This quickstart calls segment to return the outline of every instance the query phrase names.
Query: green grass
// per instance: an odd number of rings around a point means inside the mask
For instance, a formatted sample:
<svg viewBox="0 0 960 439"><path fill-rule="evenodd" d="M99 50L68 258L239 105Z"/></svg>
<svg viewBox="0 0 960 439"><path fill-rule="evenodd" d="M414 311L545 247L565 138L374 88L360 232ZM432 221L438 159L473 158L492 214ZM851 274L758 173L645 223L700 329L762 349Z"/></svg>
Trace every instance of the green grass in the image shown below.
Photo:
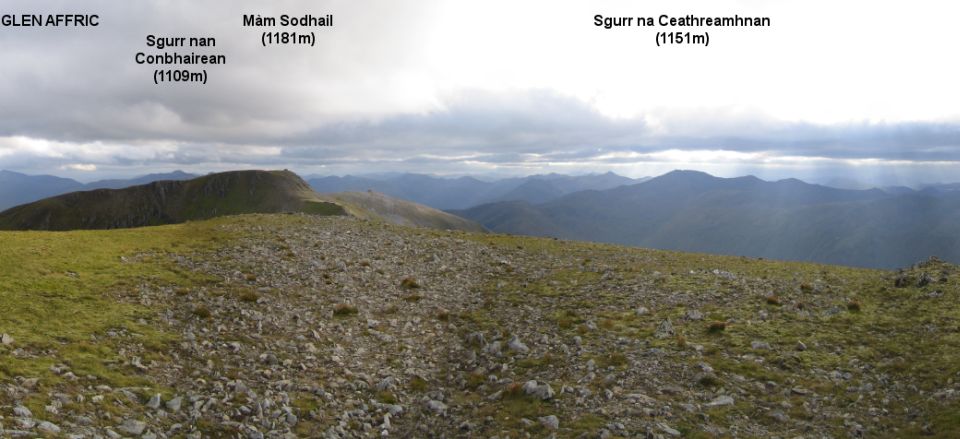
<svg viewBox="0 0 960 439"><path fill-rule="evenodd" d="M110 385L151 385L134 369L124 365L117 351L121 340L106 335L110 330L129 334L128 342L142 344L149 355L162 355L174 338L154 324L155 311L135 304L139 285L148 280L153 285L168 285L187 292L189 287L210 281L178 267L165 255L169 252L186 252L213 248L227 241L228 234L217 229L224 219L200 223L124 230L59 232L0 232L0 303L4 304L0 318L0 332L9 334L16 340L12 346L0 346L0 380L7 380L17 376L40 377L42 386L62 381L48 369L52 364L65 363L79 377L91 375ZM15 348L32 354L21 359L13 355Z"/></svg>

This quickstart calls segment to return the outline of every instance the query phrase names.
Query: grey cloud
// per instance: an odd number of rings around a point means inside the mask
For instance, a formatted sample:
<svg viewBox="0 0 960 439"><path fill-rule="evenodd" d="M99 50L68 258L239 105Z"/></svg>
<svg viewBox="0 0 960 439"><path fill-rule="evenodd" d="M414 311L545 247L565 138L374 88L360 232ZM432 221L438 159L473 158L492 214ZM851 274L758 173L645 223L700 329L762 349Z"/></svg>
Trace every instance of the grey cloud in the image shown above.
<svg viewBox="0 0 960 439"><path fill-rule="evenodd" d="M923 124L818 126L757 121L758 130L736 136L689 136L682 133L657 133L640 120L614 120L597 113L586 103L543 90L504 94L468 92L449 97L442 109L420 114L400 114L379 119L320 124L301 133L243 142L200 142L160 136L153 140L164 143L162 148L143 142L131 143L129 156L119 153L103 163L79 150L46 160L59 163L73 162L111 164L171 164L232 163L255 166L317 166L365 162L374 163L404 163L408 165L470 161L494 165L589 161L618 162L618 158L599 159L605 155L618 152L652 153L669 149L762 152L775 156L819 157L841 159L866 158L887 160L930 161L960 161L960 127L946 124ZM0 145L0 165L10 167L31 159L25 156L3 156ZM125 140L109 141L123 145Z"/></svg>
<svg viewBox="0 0 960 439"><path fill-rule="evenodd" d="M101 13L103 25L82 35L28 30L0 32L0 49L4 63L0 73L0 168L51 172L68 164L89 163L104 169L286 167L313 169L458 172L497 167L545 167L552 163L614 166L630 160L602 157L615 152L652 153L669 149L762 152L775 156L951 162L960 161L960 125L953 123L912 123L821 125L775 121L759 116L682 113L659 114L660 126L640 119L613 119L600 114L589 103L545 89L490 93L479 90L426 91L409 96L402 78L420 77L417 50L429 36L420 30L433 2L382 0L360 4L346 0L311 3L240 1L226 15L220 5L183 0L134 2L99 0L87 2L14 0L5 2L5 11L38 13L67 10ZM133 64L134 53L147 50L142 39L148 34L217 36L219 47L202 52L227 54L229 66L210 67L211 83L205 86L154 86L150 81L150 67ZM318 48L259 48L259 31L238 26L242 12L273 14L288 11L337 14L338 28L318 32ZM10 149L1 139L14 136L76 144L101 143L107 146L63 147L53 151ZM376 7L378 14L358 12Z"/></svg>
<svg viewBox="0 0 960 439"><path fill-rule="evenodd" d="M422 114L397 115L378 121L361 121L322 126L298 136L283 139L289 146L284 150L293 157L306 158L351 148L363 149L366 154L486 154L494 163L498 154L541 154L552 160L573 160L593 157L611 152L629 152L648 153L669 149L692 150L722 150L746 152L765 152L775 155L845 159L866 159L928 161L960 161L960 124L937 123L853 124L825 126L764 120L740 120L740 133L733 135L723 132L712 134L698 129L696 137L687 133L683 125L710 125L693 118L686 120L682 115L670 121L671 130L664 134L654 130L640 120L618 120L605 117L583 102L543 90L513 93L509 95L472 92L452 97L443 110Z"/></svg>
<svg viewBox="0 0 960 439"><path fill-rule="evenodd" d="M397 75L409 74L407 65L417 65L404 55L424 37L417 31L431 5L427 2L376 0L360 4L343 0L309 3L234 1L226 12L219 2L200 3L186 0L122 2L103 0L82 3L57 1L14 1L4 3L4 13L35 13L71 11L101 14L101 26L93 29L45 31L30 29L0 31L0 47L5 65L0 71L0 136L21 135L62 141L83 142L91 141L168 140L217 143L274 142L293 133L311 129L316 123L332 122L354 113L366 115L408 109L388 88ZM145 35L210 36L217 38L217 48L189 48L181 51L226 54L227 66L210 66L208 85L153 85L152 67L133 63L136 52L161 52L145 47ZM242 28L239 24L244 12L272 15L283 13L333 13L341 20L337 27L317 31L317 46L308 48L260 48L260 29ZM347 47L364 47L363 51L344 53ZM361 13L370 8L377 9L379 14Z"/></svg>
<svg viewBox="0 0 960 439"><path fill-rule="evenodd" d="M582 102L546 91L516 92L510 95L475 92L464 93L451 98L444 109L423 114L407 114L394 116L380 121L362 121L323 126L301 136L286 140L295 145L356 145L368 150L406 150L415 149L422 153L493 152L543 153L571 147L583 147L595 144L600 140L606 142L628 143L642 136L646 131L644 124L638 121L614 121L603 116Z"/></svg>

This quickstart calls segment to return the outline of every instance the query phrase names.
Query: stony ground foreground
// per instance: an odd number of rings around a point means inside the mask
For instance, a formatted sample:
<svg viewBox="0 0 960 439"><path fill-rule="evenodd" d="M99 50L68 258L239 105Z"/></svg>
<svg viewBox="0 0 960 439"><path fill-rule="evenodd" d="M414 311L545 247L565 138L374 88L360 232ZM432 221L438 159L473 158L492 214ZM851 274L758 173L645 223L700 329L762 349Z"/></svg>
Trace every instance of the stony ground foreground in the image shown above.
<svg viewBox="0 0 960 439"><path fill-rule="evenodd" d="M132 380L108 380L56 361L39 376L9 376L0 383L0 437L510 437L956 437L960 432L960 305L957 267L930 260L900 273L636 249L540 239L409 229L349 219L299 216L243 216L216 225L231 238L210 249L156 253L143 251L123 256L122 265L161 259L190 275L190 282L144 279L103 292L145 310L139 323L166 335L163 343L144 343L139 335L123 327L90 336L118 345L118 360L103 366L121 371ZM8 336L0 354L57 358L57 350L38 352Z"/></svg>

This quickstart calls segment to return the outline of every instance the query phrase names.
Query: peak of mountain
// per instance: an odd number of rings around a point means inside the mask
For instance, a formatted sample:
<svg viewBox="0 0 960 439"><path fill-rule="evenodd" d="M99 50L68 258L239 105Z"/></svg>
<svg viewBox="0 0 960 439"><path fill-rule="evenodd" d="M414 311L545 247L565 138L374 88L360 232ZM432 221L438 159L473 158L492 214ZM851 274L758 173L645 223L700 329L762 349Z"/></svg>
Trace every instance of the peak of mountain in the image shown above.
<svg viewBox="0 0 960 439"><path fill-rule="evenodd" d="M661 181L696 180L700 181L707 180L720 180L720 177L716 177L705 172L693 170L682 170L678 169L666 173L658 177L654 177L651 181Z"/></svg>
<svg viewBox="0 0 960 439"><path fill-rule="evenodd" d="M722 179L700 171L680 170L675 170L650 179L642 184L646 187L658 187L675 191L709 187L731 179ZM638 185L631 185L630 187L635 187ZM620 189L626 189L626 186Z"/></svg>

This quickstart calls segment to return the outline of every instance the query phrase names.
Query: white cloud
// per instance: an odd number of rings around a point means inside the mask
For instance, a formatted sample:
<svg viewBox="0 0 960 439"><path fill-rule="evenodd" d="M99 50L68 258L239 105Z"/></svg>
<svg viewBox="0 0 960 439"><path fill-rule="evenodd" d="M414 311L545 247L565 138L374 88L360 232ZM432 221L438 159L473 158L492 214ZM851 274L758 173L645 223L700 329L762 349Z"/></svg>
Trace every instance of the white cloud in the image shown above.
<svg viewBox="0 0 960 439"><path fill-rule="evenodd" d="M69 164L61 167L61 169L66 170L70 170L86 172L92 172L97 170L97 166L93 164Z"/></svg>

